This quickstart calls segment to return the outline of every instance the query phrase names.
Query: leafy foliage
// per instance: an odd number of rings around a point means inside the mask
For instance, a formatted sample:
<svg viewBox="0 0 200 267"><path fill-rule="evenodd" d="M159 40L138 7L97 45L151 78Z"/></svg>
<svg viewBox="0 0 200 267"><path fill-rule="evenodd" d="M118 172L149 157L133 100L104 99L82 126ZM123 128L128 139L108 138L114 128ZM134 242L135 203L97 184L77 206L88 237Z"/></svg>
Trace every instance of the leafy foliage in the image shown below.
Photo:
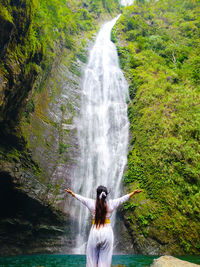
<svg viewBox="0 0 200 267"><path fill-rule="evenodd" d="M162 235L159 229L170 229L174 240L178 242L183 251L197 254L196 244L200 244L199 234L200 206L200 108L199 96L200 62L199 56L200 34L199 2L194 0L179 1L165 0L151 1L138 1L132 6L126 8L112 34L113 40L121 39L117 45L121 66L124 70L130 85L130 94L131 100L128 111L130 122L130 130L132 134L131 146L128 157L128 169L125 175L125 182L129 188L137 182L147 193L147 199L153 200L161 208L154 225L157 229L156 236ZM151 224L151 220L147 220L141 206L141 210L135 213L140 228ZM192 234L188 231L193 224Z"/></svg>
<svg viewBox="0 0 200 267"><path fill-rule="evenodd" d="M112 13L119 9L118 1L114 0L94 0L91 6L89 0L71 0L66 2L65 0L30 0L32 1L22 0L19 4L17 1L3 0L0 4L0 18L13 24L16 32L6 45L8 49L4 52L10 57L12 62L16 61L21 63L25 73L27 74L35 70L38 74L41 70L46 70L48 73L57 53L58 47L65 47L72 50L76 50L77 45L75 41L78 35L83 31L89 31L97 29L98 22L96 19L108 12ZM8 69L2 63L1 67L5 74ZM94 7L98 7L98 11L97 13ZM22 63L26 63L24 67Z"/></svg>

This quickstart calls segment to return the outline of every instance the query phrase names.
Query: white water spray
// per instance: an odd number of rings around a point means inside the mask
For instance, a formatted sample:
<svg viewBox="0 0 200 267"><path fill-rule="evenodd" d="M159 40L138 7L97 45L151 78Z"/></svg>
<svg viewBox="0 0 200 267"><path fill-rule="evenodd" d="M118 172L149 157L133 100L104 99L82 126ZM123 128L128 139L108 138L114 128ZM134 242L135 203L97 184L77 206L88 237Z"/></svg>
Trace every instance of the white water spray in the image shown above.
<svg viewBox="0 0 200 267"><path fill-rule="evenodd" d="M121 0L120 2L122 6L127 6L133 4L134 0Z"/></svg>
<svg viewBox="0 0 200 267"><path fill-rule="evenodd" d="M96 189L100 184L112 189L111 198L120 197L120 184L127 158L128 133L129 125L127 114L127 106L126 102L129 98L128 93L128 85L119 66L117 53L115 45L110 41L111 30L119 17L118 17L107 23L102 27L98 35L95 43L90 53L89 60L84 76L81 106L81 117L78 123L78 135L81 152L79 165L74 177L73 186L74 191L81 194L86 197L96 197ZM89 211L82 205L76 202L76 207L72 211L75 218L78 218L79 226L79 233L77 236L75 253L84 253L89 223Z"/></svg>

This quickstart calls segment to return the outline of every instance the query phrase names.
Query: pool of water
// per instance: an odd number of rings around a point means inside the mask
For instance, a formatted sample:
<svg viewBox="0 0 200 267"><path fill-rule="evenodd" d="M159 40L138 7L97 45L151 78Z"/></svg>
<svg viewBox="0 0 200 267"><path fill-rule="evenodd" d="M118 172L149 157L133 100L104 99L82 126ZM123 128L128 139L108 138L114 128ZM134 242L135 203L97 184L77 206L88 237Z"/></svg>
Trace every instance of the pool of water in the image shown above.
<svg viewBox="0 0 200 267"><path fill-rule="evenodd" d="M0 257L0 266L3 267L9 266L10 267L85 267L86 259L85 255L47 255L30 255L16 256L4 257ZM119 265L126 267L139 267L150 266L154 259L159 257L157 256L132 255L113 255L112 266ZM200 256L183 256L178 258L194 263L200 264Z"/></svg>

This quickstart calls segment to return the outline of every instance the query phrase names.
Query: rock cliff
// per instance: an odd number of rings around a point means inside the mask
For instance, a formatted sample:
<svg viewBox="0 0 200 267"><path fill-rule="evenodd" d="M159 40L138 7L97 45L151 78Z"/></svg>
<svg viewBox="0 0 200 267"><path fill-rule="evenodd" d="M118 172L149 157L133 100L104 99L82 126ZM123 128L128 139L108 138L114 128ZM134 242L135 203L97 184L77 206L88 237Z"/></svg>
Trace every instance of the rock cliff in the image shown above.
<svg viewBox="0 0 200 267"><path fill-rule="evenodd" d="M1 9L0 14L1 27L0 32L0 148L0 197L1 201L0 234L0 255L23 254L31 253L64 252L66 247L70 247L73 240L69 233L70 218L68 212L69 206L62 188L71 185L70 174L74 167L79 150L76 139L76 126L73 117L79 113L80 88L83 67L87 60L87 51L91 41L101 22L115 10L120 7L116 1L95 1L92 5L87 1L69 1L67 5L62 1L52 0L47 2L41 1L29 1L25 0L17 1L3 0L0 5Z"/></svg>

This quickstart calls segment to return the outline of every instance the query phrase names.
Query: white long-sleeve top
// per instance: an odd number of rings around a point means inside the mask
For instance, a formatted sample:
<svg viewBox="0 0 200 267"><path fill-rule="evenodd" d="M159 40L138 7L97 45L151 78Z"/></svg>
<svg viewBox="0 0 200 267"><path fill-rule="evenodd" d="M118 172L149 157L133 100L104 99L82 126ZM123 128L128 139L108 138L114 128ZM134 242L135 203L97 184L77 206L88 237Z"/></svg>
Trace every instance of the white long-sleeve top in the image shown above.
<svg viewBox="0 0 200 267"><path fill-rule="evenodd" d="M111 216L113 211L120 205L129 199L129 194L128 194L116 199L110 200L107 201L107 213L106 218L109 219L110 219ZM84 197L78 194L75 194L75 198L78 200L87 207L90 211L94 220L95 217L95 212L96 200Z"/></svg>

